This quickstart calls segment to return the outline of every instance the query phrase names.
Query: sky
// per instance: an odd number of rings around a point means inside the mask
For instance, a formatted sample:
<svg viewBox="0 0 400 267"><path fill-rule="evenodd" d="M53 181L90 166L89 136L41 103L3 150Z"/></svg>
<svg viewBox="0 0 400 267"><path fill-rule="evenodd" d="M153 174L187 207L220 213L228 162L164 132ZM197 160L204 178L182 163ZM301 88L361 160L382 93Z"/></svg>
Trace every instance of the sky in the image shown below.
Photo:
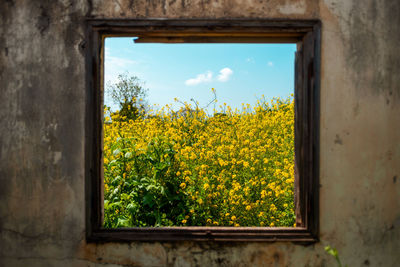
<svg viewBox="0 0 400 267"><path fill-rule="evenodd" d="M243 103L253 105L264 95L265 99L269 100L275 97L287 97L294 92L294 59L296 48L296 44L183 44L133 43L133 37L125 38L105 38L105 83L116 83L118 74L126 73L130 76L137 76L142 82L144 87L148 89L148 102L152 105L156 104L161 107L169 103L175 111L183 105L174 101L174 97L183 102L193 99L199 102L199 107L205 107L213 98L212 88L215 88L218 101L215 108L225 103L233 108L241 109ZM105 94L105 104L111 106L114 111L117 107ZM209 109L213 108L212 104Z"/></svg>

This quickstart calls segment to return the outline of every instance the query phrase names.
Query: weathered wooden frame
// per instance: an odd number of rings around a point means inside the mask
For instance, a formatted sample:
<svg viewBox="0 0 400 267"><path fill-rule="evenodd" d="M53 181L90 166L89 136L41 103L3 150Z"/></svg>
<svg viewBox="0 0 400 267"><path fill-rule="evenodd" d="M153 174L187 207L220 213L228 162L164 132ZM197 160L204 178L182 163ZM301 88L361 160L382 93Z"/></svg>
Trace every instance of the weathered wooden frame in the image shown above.
<svg viewBox="0 0 400 267"><path fill-rule="evenodd" d="M297 20L233 19L219 20L177 19L109 20L87 20L86 87L86 138L85 142L86 168L85 174L86 212L86 236L88 242L127 241L177 241L181 240L204 241L287 241L308 243L318 241L319 209L319 109L320 73L320 33L321 23L317 20ZM164 227L156 228L144 227L109 229L102 228L103 207L102 124L103 82L103 46L105 37L121 37L123 36L138 36L141 42L167 42L171 43L188 42L257 43L297 43L295 70L295 187L296 227Z"/></svg>

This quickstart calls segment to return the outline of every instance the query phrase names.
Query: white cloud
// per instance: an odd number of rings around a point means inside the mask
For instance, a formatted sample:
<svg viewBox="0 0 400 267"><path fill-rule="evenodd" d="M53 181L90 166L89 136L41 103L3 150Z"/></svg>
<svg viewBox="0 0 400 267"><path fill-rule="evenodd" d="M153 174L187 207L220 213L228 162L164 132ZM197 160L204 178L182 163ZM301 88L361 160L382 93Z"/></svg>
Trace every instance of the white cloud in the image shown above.
<svg viewBox="0 0 400 267"><path fill-rule="evenodd" d="M206 73L200 74L197 75L196 78L192 78L185 81L185 84L189 86L193 86L202 83L209 82L213 79L212 78L213 75L211 71L207 71Z"/></svg>
<svg viewBox="0 0 400 267"><path fill-rule="evenodd" d="M228 81L230 77L233 73L233 71L229 68L224 68L220 70L220 73L217 78L219 82L224 82Z"/></svg>
<svg viewBox="0 0 400 267"><path fill-rule="evenodd" d="M206 73L199 74L194 78L189 79L185 81L185 84L189 86L193 86L202 83L210 82L214 80L213 78L213 74L211 71L207 71ZM215 78L220 82L224 82L228 81L233 73L233 71L229 68L224 68L220 70L218 76Z"/></svg>
<svg viewBox="0 0 400 267"><path fill-rule="evenodd" d="M140 62L135 60L134 60L123 57L119 57L113 56L111 54L111 49L108 47L106 47L104 52L105 58L105 68L108 69L106 70L111 72L114 70L121 72L121 68L126 68L132 65L137 64Z"/></svg>
<svg viewBox="0 0 400 267"><path fill-rule="evenodd" d="M107 82L109 81L113 83L117 81L118 80L117 78L119 74L126 72L135 67L137 69L140 62L140 66L143 67L143 62L142 62L135 60L130 59L125 57L121 57L113 56L110 48L106 47L104 51L105 61L104 59L105 73L105 81Z"/></svg>
<svg viewBox="0 0 400 267"><path fill-rule="evenodd" d="M274 63L271 61L270 61L266 64L270 67L274 66Z"/></svg>
<svg viewBox="0 0 400 267"><path fill-rule="evenodd" d="M254 58L250 57L251 58L247 58L246 61L247 62L251 63L255 63L255 62Z"/></svg>

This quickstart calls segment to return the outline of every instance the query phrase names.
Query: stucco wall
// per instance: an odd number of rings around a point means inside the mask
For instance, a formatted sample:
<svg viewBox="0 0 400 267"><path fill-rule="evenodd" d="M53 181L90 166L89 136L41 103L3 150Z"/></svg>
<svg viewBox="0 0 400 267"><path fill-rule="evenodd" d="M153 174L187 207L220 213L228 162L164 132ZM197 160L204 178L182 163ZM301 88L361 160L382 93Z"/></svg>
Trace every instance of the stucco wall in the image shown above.
<svg viewBox="0 0 400 267"><path fill-rule="evenodd" d="M343 261L350 266L397 266L400 262L400 54L400 2L393 0L217 0L144 0L32 1L2 0L0 6L0 266L247 266L334 266L334 260L324 252L324 246L329 244L337 248ZM85 244L84 150L85 71L84 60L85 47L84 21L86 17L97 18L286 18L322 19L322 33L320 204L320 242L310 246L297 245L290 243L127 243Z"/></svg>

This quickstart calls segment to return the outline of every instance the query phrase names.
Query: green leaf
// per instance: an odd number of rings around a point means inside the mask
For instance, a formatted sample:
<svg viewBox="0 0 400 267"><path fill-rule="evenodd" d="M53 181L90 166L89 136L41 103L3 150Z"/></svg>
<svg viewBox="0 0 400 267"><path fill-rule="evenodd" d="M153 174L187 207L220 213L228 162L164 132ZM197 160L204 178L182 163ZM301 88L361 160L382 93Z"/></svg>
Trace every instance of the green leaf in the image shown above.
<svg viewBox="0 0 400 267"><path fill-rule="evenodd" d="M129 203L131 204L128 204L126 208L129 213L134 214L137 212L137 205L133 203Z"/></svg>
<svg viewBox="0 0 400 267"><path fill-rule="evenodd" d="M149 156L148 159L151 163L151 164L155 164L157 161L151 156Z"/></svg>
<svg viewBox="0 0 400 267"><path fill-rule="evenodd" d="M156 186L152 184L148 185L146 188L146 190L149 191L154 188L156 188Z"/></svg>
<svg viewBox="0 0 400 267"><path fill-rule="evenodd" d="M335 257L339 256L338 255L338 253L336 249L329 247L331 246L326 246L325 249L326 252L331 255Z"/></svg>
<svg viewBox="0 0 400 267"><path fill-rule="evenodd" d="M154 171L153 178L154 180L158 180L160 174L158 170L157 169Z"/></svg>
<svg viewBox="0 0 400 267"><path fill-rule="evenodd" d="M111 203L109 206L109 208L121 208L121 203L119 202L113 202L115 203Z"/></svg>
<svg viewBox="0 0 400 267"><path fill-rule="evenodd" d="M115 186L118 185L121 179L121 176L116 176L111 183L114 187Z"/></svg>
<svg viewBox="0 0 400 267"><path fill-rule="evenodd" d="M148 178L145 177L145 178L140 179L140 182L143 183L149 183L150 182Z"/></svg>
<svg viewBox="0 0 400 267"><path fill-rule="evenodd" d="M105 210L109 208L109 200L105 200L104 203L104 208Z"/></svg>
<svg viewBox="0 0 400 267"><path fill-rule="evenodd" d="M118 218L117 227L128 227L130 226L129 221L128 219L124 218Z"/></svg>
<svg viewBox="0 0 400 267"><path fill-rule="evenodd" d="M116 156L122 151L118 148L119 149L115 149L113 152L113 155Z"/></svg>
<svg viewBox="0 0 400 267"><path fill-rule="evenodd" d="M155 203L154 202L153 195L151 194L146 194L143 198L143 204L148 205L150 208L153 207Z"/></svg>

